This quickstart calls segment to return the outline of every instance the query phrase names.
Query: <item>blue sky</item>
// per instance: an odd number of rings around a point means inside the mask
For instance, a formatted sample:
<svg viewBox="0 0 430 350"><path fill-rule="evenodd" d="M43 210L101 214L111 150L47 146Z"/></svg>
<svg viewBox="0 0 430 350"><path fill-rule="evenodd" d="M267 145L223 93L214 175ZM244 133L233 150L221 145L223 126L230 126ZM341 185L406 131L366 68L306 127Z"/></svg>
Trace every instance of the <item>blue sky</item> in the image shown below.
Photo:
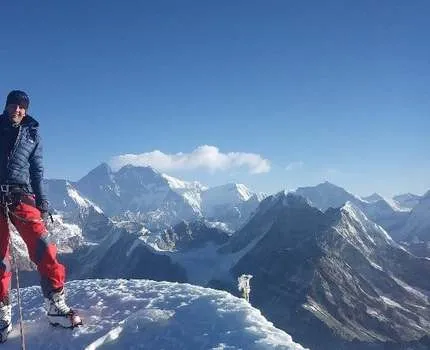
<svg viewBox="0 0 430 350"><path fill-rule="evenodd" d="M119 165L125 159L156 164L162 171L186 180L198 180L211 186L232 181L244 183L254 190L269 192L316 184L328 180L358 195L365 195L376 191L386 196L406 192L421 194L430 189L430 47L428 43L430 5L428 1L367 0L359 1L162 1L75 1L71 2L21 0L1 3L0 94L4 98L10 89L25 89L32 98L30 113L40 122L45 148L46 177L77 180L103 161L111 161Z"/></svg>

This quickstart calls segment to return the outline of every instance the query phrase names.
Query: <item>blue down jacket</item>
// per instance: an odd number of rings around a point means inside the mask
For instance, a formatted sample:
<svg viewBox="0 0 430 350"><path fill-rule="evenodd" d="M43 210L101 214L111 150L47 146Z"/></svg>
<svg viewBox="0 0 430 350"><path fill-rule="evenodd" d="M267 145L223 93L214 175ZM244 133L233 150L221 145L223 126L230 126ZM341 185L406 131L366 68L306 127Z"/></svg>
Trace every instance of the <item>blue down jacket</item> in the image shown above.
<svg viewBox="0 0 430 350"><path fill-rule="evenodd" d="M9 153L9 143L11 128L11 124L6 115L2 114L0 117L0 184L20 184L30 186L32 191L36 197L36 205L40 208L46 210L48 205L44 191L43 184L43 174L44 170L42 162L42 145L39 133L39 123L29 115L26 115L18 128L16 140L13 145Z"/></svg>

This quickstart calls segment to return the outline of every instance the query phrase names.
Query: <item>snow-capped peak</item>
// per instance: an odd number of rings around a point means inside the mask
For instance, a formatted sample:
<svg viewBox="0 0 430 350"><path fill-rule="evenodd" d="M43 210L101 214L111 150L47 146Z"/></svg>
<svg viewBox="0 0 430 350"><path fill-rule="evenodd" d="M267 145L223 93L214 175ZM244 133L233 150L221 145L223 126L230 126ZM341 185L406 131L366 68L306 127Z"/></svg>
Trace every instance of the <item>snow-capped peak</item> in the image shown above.
<svg viewBox="0 0 430 350"><path fill-rule="evenodd" d="M67 192L70 198L79 206L85 208L93 207L98 213L103 214L103 211L95 204L89 200L81 196L75 188L70 185L70 183L67 183Z"/></svg>
<svg viewBox="0 0 430 350"><path fill-rule="evenodd" d="M387 204L392 210L397 211L409 211L409 210L398 205L393 199L384 197L380 195L377 193L373 193L372 195L365 197L360 198L361 201L367 204L373 205L372 204L376 205L381 204L386 206Z"/></svg>
<svg viewBox="0 0 430 350"><path fill-rule="evenodd" d="M237 191L239 192L244 201L245 201L249 200L252 195L252 193L245 185L241 184L235 184L236 186Z"/></svg>
<svg viewBox="0 0 430 350"><path fill-rule="evenodd" d="M380 200L384 200L384 198L380 195L378 193L374 193L371 195L366 197L362 197L361 199L367 202L375 202Z"/></svg>
<svg viewBox="0 0 430 350"><path fill-rule="evenodd" d="M422 197L421 196L410 193L405 193L407 194L403 194L397 195L392 198L398 207L409 210L412 210L419 202Z"/></svg>
<svg viewBox="0 0 430 350"><path fill-rule="evenodd" d="M407 220L402 230L404 235L411 239L416 236L419 240L428 241L430 236L429 234L430 232L430 191L429 191L421 197L418 203L413 207Z"/></svg>
<svg viewBox="0 0 430 350"><path fill-rule="evenodd" d="M341 212L348 215L348 217L352 219L361 229L362 232L376 234L386 242L389 244L395 244L391 237L383 228L367 218L367 216L353 203L348 201L341 209ZM355 229L349 228L348 232L350 234L355 232ZM370 241L374 242L374 238L370 238Z"/></svg>
<svg viewBox="0 0 430 350"><path fill-rule="evenodd" d="M357 202L358 201L362 201L359 197L347 191L341 187L335 185L327 181L312 187L302 187L298 188L293 192L308 199L312 205L323 211L331 207L336 208L342 207L347 201Z"/></svg>
<svg viewBox="0 0 430 350"><path fill-rule="evenodd" d="M196 181L190 182L184 181L168 175L163 173L161 175L168 183L171 188L175 190L184 189L194 189L205 190L208 188L207 187Z"/></svg>
<svg viewBox="0 0 430 350"><path fill-rule="evenodd" d="M237 203L244 202L250 199L253 194L244 184L229 183L224 185L212 187L202 192L202 196L204 201L207 206L212 205L216 205L228 203Z"/></svg>
<svg viewBox="0 0 430 350"><path fill-rule="evenodd" d="M282 190L274 195L270 196L265 199L265 201L269 201L272 203L277 203L281 202L283 207L298 207L309 206L311 205L310 201L306 198L294 192L291 192L286 190Z"/></svg>

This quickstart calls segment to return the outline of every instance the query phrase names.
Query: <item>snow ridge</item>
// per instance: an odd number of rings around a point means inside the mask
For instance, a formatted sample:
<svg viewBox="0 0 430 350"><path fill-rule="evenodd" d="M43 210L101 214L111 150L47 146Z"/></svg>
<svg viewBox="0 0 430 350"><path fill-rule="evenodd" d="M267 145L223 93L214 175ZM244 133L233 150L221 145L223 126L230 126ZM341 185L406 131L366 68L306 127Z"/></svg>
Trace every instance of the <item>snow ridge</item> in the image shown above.
<svg viewBox="0 0 430 350"><path fill-rule="evenodd" d="M67 283L68 299L71 305L78 309L84 320L83 326L73 330L53 328L48 325L41 303L40 287L30 287L22 290L27 348L34 350L114 349L118 350L142 348L149 349L269 349L304 350L302 346L293 342L288 334L276 328L261 315L260 311L251 307L245 300L236 298L229 293L186 284L140 280L82 280ZM19 328L14 294L13 317L14 328L7 342L1 345L3 350L18 349L20 344Z"/></svg>

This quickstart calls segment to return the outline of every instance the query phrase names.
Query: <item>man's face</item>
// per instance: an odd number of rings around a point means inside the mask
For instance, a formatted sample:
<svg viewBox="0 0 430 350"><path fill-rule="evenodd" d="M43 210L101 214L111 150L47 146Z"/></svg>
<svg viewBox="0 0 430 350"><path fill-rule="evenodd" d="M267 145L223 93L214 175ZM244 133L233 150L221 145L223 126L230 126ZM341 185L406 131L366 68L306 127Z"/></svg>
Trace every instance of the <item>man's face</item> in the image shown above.
<svg viewBox="0 0 430 350"><path fill-rule="evenodd" d="M22 119L25 117L26 113L26 109L17 104L10 104L6 106L6 111L9 117L12 122L17 124L21 123Z"/></svg>

